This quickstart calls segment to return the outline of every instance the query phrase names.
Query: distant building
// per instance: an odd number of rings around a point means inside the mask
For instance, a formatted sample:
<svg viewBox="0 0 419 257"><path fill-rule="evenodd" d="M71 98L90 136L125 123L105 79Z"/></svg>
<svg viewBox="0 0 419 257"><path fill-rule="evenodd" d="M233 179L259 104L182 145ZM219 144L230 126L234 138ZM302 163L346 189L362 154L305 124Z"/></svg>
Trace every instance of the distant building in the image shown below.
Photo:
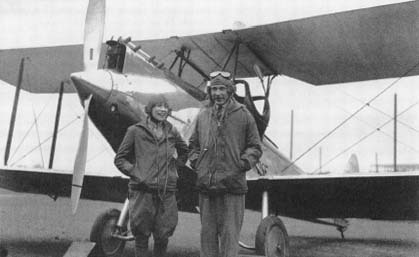
<svg viewBox="0 0 419 257"><path fill-rule="evenodd" d="M377 172L377 168L378 168L378 172L394 172L394 165L392 164L378 164L380 165L373 164L375 165L370 165L370 172L374 173ZM397 164L396 167L397 172L398 172L419 171L419 164Z"/></svg>

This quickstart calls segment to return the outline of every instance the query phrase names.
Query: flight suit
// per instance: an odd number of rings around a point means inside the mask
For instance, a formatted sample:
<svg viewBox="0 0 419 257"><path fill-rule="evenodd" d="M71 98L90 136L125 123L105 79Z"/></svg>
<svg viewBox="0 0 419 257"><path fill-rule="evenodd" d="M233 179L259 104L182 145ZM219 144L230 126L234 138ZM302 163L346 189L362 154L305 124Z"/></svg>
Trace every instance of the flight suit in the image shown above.
<svg viewBox="0 0 419 257"><path fill-rule="evenodd" d="M190 140L190 160L197 173L197 181L196 185L200 193L199 198L201 221L201 257L219 257L236 256L238 251L238 241L244 214L245 193L247 192L246 171L255 166L262 154L259 134L253 117L245 107L232 98L226 103L224 112L220 119L213 105L206 106L198 115L194 132Z"/></svg>
<svg viewBox="0 0 419 257"><path fill-rule="evenodd" d="M165 121L162 124L162 132L160 136L157 136L155 131L152 130L150 121L148 120L129 127L115 157L115 164L120 171L130 177L129 186L129 213L131 230L136 239L136 252L147 252L148 240L151 234L153 234L155 256L162 256L159 252L164 252L167 245L168 239L173 233L176 227L178 220L178 212L175 194L178 175L176 167L176 163L185 164L188 153L188 147L178 132L169 122Z"/></svg>

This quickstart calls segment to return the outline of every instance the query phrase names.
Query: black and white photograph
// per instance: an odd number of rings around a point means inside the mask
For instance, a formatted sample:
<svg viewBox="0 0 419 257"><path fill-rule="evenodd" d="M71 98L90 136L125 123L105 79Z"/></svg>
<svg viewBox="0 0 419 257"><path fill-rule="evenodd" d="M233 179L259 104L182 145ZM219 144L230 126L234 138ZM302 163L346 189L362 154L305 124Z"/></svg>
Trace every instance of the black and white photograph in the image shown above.
<svg viewBox="0 0 419 257"><path fill-rule="evenodd" d="M0 6L0 257L256 257L419 257L419 2L402 0L211 0L35 0L1 0Z"/></svg>

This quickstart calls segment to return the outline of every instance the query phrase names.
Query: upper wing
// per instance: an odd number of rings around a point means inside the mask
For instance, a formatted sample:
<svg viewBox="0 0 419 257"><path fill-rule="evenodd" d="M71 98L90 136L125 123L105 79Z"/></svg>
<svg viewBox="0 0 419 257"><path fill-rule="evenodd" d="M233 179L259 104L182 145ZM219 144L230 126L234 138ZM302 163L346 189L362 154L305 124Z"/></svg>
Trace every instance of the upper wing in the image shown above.
<svg viewBox="0 0 419 257"><path fill-rule="evenodd" d="M33 93L50 93L59 92L60 84L62 81L70 83L70 73L81 71L83 68L82 45L69 45L67 46L44 47L36 48L28 48L16 49L0 50L0 79L12 85L17 84L20 63L23 58L23 70L22 89L26 90ZM74 87L66 85L65 92L75 92Z"/></svg>
<svg viewBox="0 0 419 257"><path fill-rule="evenodd" d="M239 49L239 63L237 69L237 77L255 77L252 66L258 63L265 75L274 74L282 74L316 85L379 79L385 78L418 75L419 70L416 66L419 62L419 3L415 1L350 11L253 27L247 29L183 37L174 37L167 39L143 41L137 42L148 52L169 65L176 55L175 50L185 49L190 50L190 59L203 70L208 73L213 70L222 68L234 44L238 40L242 42ZM184 71L184 77L193 84L198 85L202 82L202 77L190 68ZM235 70L231 61L226 70ZM176 65L173 70L177 72Z"/></svg>
<svg viewBox="0 0 419 257"><path fill-rule="evenodd" d="M223 67L235 42L240 41L237 76L242 78L254 77L253 65L258 64L265 75L274 74L283 74L316 85L368 80L415 75L419 74L418 62L419 52L419 2L408 2L369 8L303 19L277 23L238 30L182 37L174 37L165 39L137 41L147 53L170 68L176 57L176 53L183 49L190 60L206 73ZM82 70L82 45L63 46L4 50L0 50L0 79L12 84L16 84L20 59L25 58L23 88L29 91L38 93L57 92L59 83L68 79L70 73ZM186 64L181 77L193 85L204 85L202 76ZM142 74L151 75L146 69L131 67L130 69ZM179 66L174 64L171 72L178 74ZM234 62L230 62L226 69L232 71ZM66 92L74 91L73 87L67 87Z"/></svg>

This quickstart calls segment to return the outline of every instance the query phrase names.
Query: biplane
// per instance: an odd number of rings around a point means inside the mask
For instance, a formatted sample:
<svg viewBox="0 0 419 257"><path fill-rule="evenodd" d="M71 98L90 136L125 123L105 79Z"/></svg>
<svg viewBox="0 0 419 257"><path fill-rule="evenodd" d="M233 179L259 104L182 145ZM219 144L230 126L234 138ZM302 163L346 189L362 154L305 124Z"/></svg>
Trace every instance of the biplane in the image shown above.
<svg viewBox="0 0 419 257"><path fill-rule="evenodd" d="M83 126L75 162L73 174L31 169L18 169L6 166L0 170L1 186L15 191L47 194L54 197L71 195L74 212L80 198L120 202L126 202L121 210L111 209L100 214L92 228L90 239L97 243L97 250L105 256L116 256L122 252L126 241L134 239L129 233L127 211L127 177L117 177L84 175L88 137L88 118L92 121L115 152L128 126L145 118L144 107L149 96L157 93L165 95L173 109L169 121L175 125L187 141L190 136L196 114L206 101L205 88L209 72L216 70L232 72L237 88L236 99L245 105L255 118L263 143L263 156L259 164L247 174L249 191L246 198L246 208L262 212L262 219L256 232L255 249L266 256L289 256L288 235L279 215L335 226L342 234L348 225L343 218L365 218L395 220L417 220L419 216L419 177L418 173L323 175L307 175L292 161L285 156L265 133L271 113L269 99L272 82L277 75L285 75L316 86L350 82L419 75L419 3L407 2L251 27L197 35L150 40L133 40L128 37L109 40L103 43L105 0L90 0L86 17L84 44L0 50L0 79L16 86L16 92L22 89L35 93L56 93L59 84L70 83L73 87L61 87L61 93L77 93L85 110ZM180 211L198 212L193 169L180 166L177 198ZM246 78L260 78L261 95L254 95ZM26 87L22 82L24 73L31 73L31 87ZM333 223L318 218L334 218ZM25 65L28 59L32 65Z"/></svg>

